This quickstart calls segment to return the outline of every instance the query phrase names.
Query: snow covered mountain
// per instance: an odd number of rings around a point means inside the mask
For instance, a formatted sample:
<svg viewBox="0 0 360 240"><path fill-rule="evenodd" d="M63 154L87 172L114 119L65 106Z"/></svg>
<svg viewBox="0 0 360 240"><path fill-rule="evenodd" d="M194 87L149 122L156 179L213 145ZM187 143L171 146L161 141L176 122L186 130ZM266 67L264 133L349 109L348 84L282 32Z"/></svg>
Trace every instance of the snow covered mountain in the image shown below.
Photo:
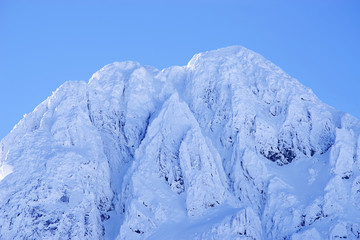
<svg viewBox="0 0 360 240"><path fill-rule="evenodd" d="M261 56L245 48L236 46L195 55L187 65L170 67L161 71L135 62L125 62L109 64L93 75L89 82L67 82L16 125L12 132L0 142L0 239L238 239L360 239L360 121L323 103L307 88Z"/></svg>

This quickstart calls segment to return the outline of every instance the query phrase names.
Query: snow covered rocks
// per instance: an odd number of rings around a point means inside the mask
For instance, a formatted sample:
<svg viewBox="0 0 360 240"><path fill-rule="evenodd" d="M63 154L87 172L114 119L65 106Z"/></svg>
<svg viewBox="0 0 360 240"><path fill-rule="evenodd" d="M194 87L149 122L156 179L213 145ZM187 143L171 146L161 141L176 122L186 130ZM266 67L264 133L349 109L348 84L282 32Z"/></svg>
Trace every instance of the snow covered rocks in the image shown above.
<svg viewBox="0 0 360 240"><path fill-rule="evenodd" d="M0 142L0 239L225 239L360 239L360 121L349 115L338 111L324 104L307 88L259 55L242 47L235 46L195 55L186 66L175 66L160 70L131 61L109 64L93 75L88 84L81 82L66 82L50 97L18 123L9 135Z"/></svg>

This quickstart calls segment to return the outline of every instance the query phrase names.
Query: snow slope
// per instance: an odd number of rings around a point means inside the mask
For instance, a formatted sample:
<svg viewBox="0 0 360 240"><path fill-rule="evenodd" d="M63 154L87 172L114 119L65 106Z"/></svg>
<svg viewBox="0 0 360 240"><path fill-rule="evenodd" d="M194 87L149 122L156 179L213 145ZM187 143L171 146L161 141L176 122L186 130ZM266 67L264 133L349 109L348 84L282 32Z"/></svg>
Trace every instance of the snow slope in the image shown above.
<svg viewBox="0 0 360 240"><path fill-rule="evenodd" d="M12 132L0 142L0 239L345 239L360 239L360 121L323 103L307 88L261 56L243 47L235 46L195 55L186 66L175 66L160 70L131 61L109 64L93 75L89 82L67 82L16 125Z"/></svg>

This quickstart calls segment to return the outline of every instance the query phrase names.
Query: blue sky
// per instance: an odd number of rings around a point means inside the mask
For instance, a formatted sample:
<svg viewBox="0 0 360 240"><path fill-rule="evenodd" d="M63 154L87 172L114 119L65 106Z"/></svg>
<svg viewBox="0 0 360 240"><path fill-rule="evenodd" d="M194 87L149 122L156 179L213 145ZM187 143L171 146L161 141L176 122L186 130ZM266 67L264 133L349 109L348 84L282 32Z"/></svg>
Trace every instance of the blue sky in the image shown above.
<svg viewBox="0 0 360 240"><path fill-rule="evenodd" d="M37 1L0 0L0 139L10 132L13 127L25 114L30 112L66 80L88 80L93 73L105 65L114 61L135 60L144 65L151 65L160 69L174 65L185 65L195 53L232 45L241 45L261 54L314 91L320 99L338 109L360 118L360 1L354 0L294 0L290 1L286 0L190 1L116 1L67 0Z"/></svg>

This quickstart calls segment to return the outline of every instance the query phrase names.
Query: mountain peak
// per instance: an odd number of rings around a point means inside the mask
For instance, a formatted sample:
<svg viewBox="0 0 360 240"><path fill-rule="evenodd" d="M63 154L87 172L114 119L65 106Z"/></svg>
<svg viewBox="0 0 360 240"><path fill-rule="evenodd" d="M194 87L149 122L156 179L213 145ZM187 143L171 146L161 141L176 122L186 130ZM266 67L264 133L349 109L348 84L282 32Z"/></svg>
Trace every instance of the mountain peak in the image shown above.
<svg viewBox="0 0 360 240"><path fill-rule="evenodd" d="M335 110L320 101L311 91L260 55L239 45L194 55L187 66L175 66L160 70L131 61L117 62L107 65L93 75L88 83L68 81L23 119L11 133L0 142L0 239L60 239L64 238L107 239L237 239L241 237L256 239L342 238L353 239L360 238L360 205L360 124L358 120Z"/></svg>
<svg viewBox="0 0 360 240"><path fill-rule="evenodd" d="M211 62L215 64L238 65L244 64L250 61L254 63L259 62L270 65L274 67L276 66L267 60L260 55L244 47L240 46L231 46L229 47L222 48L215 50L208 51L201 53L195 54L188 64L190 68L194 65L198 64L201 62Z"/></svg>

